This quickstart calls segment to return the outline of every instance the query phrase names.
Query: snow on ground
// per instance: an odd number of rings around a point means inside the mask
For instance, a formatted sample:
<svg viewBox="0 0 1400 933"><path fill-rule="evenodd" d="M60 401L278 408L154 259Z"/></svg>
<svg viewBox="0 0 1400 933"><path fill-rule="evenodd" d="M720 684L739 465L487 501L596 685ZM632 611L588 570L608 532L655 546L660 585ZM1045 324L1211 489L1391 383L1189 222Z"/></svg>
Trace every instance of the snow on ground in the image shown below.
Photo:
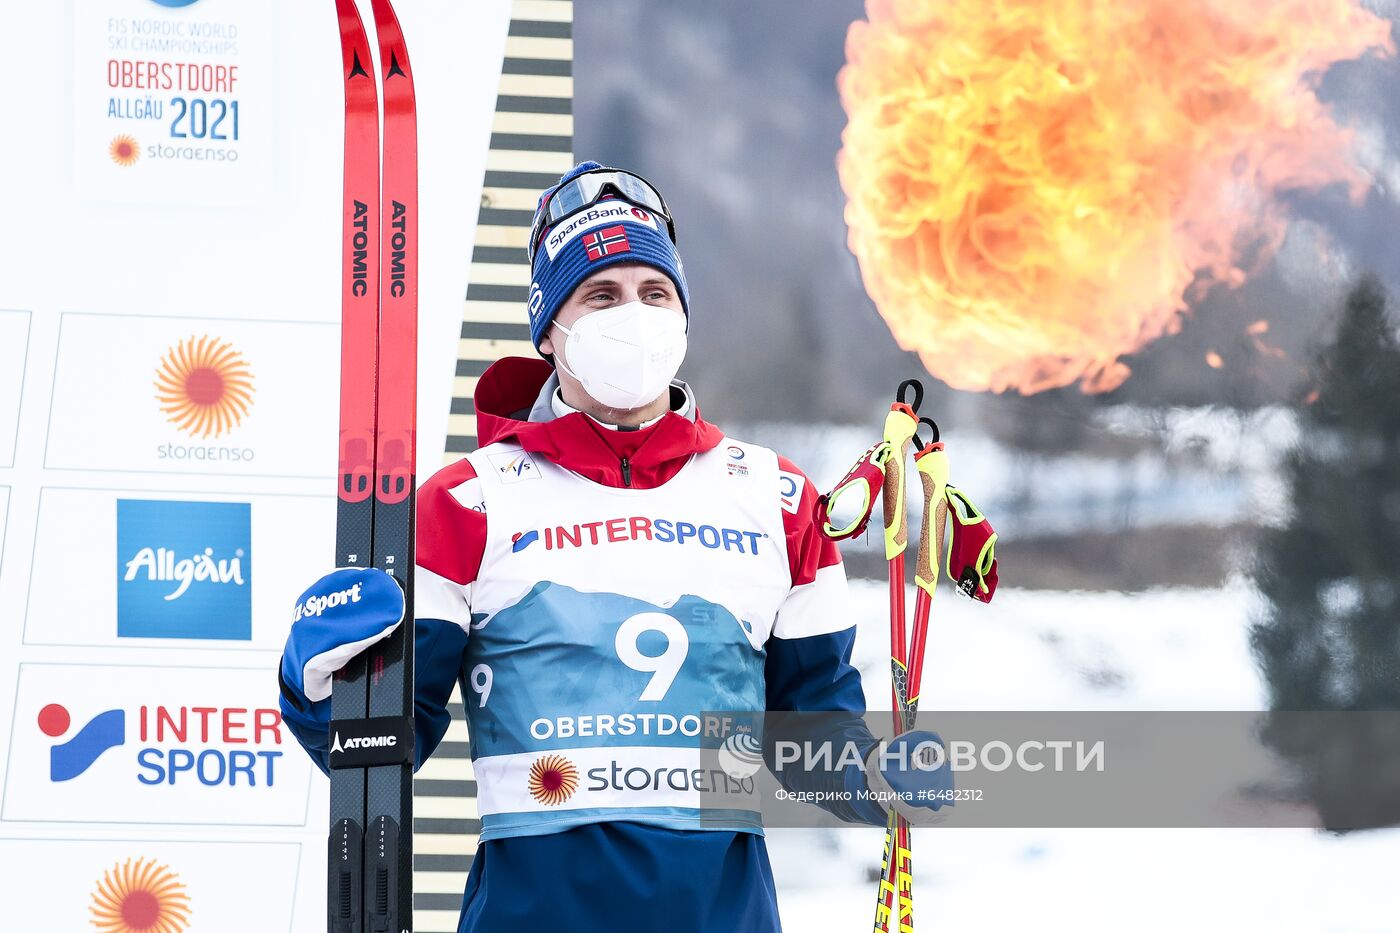
<svg viewBox="0 0 1400 933"><path fill-rule="evenodd" d="M1272 933L1392 933L1400 928L1394 884L1400 831L1371 832L1341 839L1301 830L1030 830L916 829L913 850L916 929L953 933L1003 933L1030 931L1207 933L1268 930ZM873 918L875 883L849 877L873 862L881 847L883 830L834 830L835 843L812 839L813 830L770 831L768 842L775 868L784 927L791 933L869 930Z"/></svg>
<svg viewBox="0 0 1400 933"><path fill-rule="evenodd" d="M1361 833L1339 838L1304 830L1008 830L918 829L914 846L916 929L947 931L1253 931L1400 931L1394 885L1400 854L1400 831ZM1248 650L1247 629L1257 599L1246 584L1238 583L1219 590L1165 590L1139 594L1042 592L1004 589L985 607L943 588L934 603L924 690L924 708L1009 710L1034 709L1252 710L1264 707L1264 691ZM864 931L872 921L875 884L867 879L881 852L881 829L775 830L768 834L785 927L788 931ZM886 588L877 582L852 582L853 607L862 625L856 657L875 707L888 705Z"/></svg>

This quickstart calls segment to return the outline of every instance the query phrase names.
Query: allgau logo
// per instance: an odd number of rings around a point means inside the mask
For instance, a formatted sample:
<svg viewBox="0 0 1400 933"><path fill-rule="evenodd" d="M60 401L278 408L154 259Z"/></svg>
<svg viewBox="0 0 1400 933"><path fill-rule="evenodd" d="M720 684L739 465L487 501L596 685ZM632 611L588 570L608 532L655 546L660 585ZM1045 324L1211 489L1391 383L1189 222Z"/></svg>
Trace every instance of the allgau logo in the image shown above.
<svg viewBox="0 0 1400 933"><path fill-rule="evenodd" d="M251 509L250 503L118 499L117 504L117 541L112 553L117 594L117 636L125 638L200 638L249 640L252 636L251 593L254 584Z"/></svg>
<svg viewBox="0 0 1400 933"><path fill-rule="evenodd" d="M174 588L162 598L167 601L180 600L195 582L205 582L220 585L244 586L242 559L245 551L236 549L234 558L217 559L213 548L205 548L203 553L178 560L174 549L143 547L126 563L124 582L132 582L143 574L147 581L175 583Z"/></svg>
<svg viewBox="0 0 1400 933"><path fill-rule="evenodd" d="M307 617L319 617L328 609L350 604L361 601L362 583L356 583L349 588L329 594L310 597L303 603L297 605L294 614L294 622Z"/></svg>

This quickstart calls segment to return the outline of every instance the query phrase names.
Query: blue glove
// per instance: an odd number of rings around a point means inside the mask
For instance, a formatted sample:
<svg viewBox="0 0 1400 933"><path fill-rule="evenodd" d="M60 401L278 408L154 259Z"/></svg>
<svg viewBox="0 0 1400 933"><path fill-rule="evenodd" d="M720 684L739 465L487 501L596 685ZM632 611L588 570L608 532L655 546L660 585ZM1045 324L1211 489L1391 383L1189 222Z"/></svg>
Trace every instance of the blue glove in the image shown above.
<svg viewBox="0 0 1400 933"><path fill-rule="evenodd" d="M889 801L889 805L912 825L929 825L941 822L946 815L935 815L941 808L954 806L951 796L954 786L954 778L943 741L937 733L919 730L904 733L872 750L866 761L867 784L872 792Z"/></svg>
<svg viewBox="0 0 1400 933"><path fill-rule="evenodd" d="M389 636L402 622L405 612L404 592L392 576L378 569L352 568L337 570L321 578L301 595L294 609L293 622L281 661L281 677L285 687L315 703L330 696L333 673L372 644Z"/></svg>

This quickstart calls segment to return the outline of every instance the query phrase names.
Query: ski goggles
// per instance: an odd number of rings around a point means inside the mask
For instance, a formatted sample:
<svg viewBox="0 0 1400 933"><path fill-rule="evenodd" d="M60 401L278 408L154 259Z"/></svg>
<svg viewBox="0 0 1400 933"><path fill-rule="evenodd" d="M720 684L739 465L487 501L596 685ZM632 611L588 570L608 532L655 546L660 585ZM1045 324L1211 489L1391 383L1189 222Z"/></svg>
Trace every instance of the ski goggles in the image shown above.
<svg viewBox="0 0 1400 933"><path fill-rule="evenodd" d="M668 208L659 191L642 177L626 171L603 168L583 173L559 186L536 212L532 225L527 252L528 259L533 264L537 250L545 230L560 221L595 204L607 195L612 194L658 215L666 222L668 234L673 244L676 240L674 225Z"/></svg>

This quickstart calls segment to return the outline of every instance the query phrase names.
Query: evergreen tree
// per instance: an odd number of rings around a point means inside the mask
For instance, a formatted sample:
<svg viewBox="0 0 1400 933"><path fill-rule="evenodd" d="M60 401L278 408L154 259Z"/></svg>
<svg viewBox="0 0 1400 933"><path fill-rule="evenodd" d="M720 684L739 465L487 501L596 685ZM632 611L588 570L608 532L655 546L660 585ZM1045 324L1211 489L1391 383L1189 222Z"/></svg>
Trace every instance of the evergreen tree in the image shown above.
<svg viewBox="0 0 1400 933"><path fill-rule="evenodd" d="M1393 715L1365 715L1356 711L1400 710L1400 343L1380 283L1368 276L1348 294L1333 341L1318 357L1315 388L1300 409L1301 441L1286 463L1292 514L1286 526L1267 532L1260 546L1256 581L1267 607L1251 633L1252 646L1269 689L1271 710L1345 711L1354 715L1305 718L1273 717L1264 739L1299 766L1306 789L1327 827L1342 828L1400 821L1400 757Z"/></svg>

